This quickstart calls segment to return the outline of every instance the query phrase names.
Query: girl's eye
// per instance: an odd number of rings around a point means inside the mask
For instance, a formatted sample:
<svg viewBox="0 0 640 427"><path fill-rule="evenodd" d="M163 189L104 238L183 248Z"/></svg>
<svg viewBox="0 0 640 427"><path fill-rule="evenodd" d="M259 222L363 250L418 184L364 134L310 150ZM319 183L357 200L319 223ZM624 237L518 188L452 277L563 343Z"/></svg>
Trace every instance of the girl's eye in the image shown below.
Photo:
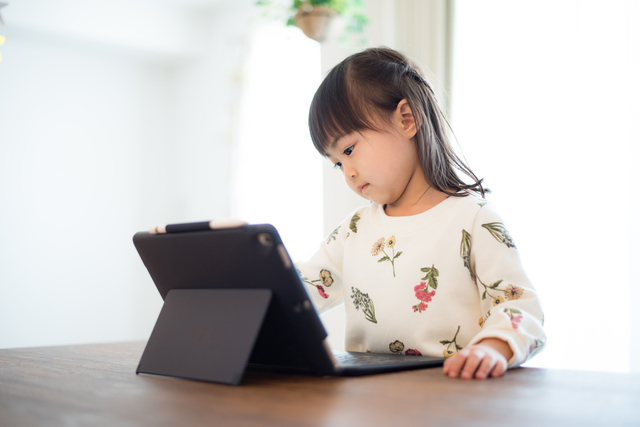
<svg viewBox="0 0 640 427"><path fill-rule="evenodd" d="M342 163L340 162L338 162L334 164L334 168L337 169L341 169L342 165Z"/></svg>
<svg viewBox="0 0 640 427"><path fill-rule="evenodd" d="M343 153L348 156L349 155L353 152L353 148L355 147L351 146L346 149L345 149Z"/></svg>

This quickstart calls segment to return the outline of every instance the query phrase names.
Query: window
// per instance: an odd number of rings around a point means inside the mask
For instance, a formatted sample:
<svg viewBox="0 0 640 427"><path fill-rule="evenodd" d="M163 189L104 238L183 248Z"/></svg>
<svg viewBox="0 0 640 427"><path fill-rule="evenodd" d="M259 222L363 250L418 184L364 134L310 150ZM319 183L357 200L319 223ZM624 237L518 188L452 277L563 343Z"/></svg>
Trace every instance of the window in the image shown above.
<svg viewBox="0 0 640 427"><path fill-rule="evenodd" d="M488 198L496 203L519 247L527 270L542 299L546 314L547 350L529 363L534 366L589 370L628 371L630 366L629 247L632 242L629 234L630 180L626 160L631 147L629 106L632 81L628 66L631 28L630 13L633 2L617 1L605 2L566 0L542 1L489 1L457 0L455 9L454 62L452 105L452 126L471 167L495 193Z"/></svg>
<svg viewBox="0 0 640 427"><path fill-rule="evenodd" d="M233 216L252 222L268 222L276 226L293 259L298 260L306 259L314 253L322 237L322 158L314 149L308 131L308 111L311 100L320 81L320 47L318 43L307 38L298 28L284 26L279 22L259 27L254 33L243 77L242 111L238 131L238 144L234 150L232 205Z"/></svg>

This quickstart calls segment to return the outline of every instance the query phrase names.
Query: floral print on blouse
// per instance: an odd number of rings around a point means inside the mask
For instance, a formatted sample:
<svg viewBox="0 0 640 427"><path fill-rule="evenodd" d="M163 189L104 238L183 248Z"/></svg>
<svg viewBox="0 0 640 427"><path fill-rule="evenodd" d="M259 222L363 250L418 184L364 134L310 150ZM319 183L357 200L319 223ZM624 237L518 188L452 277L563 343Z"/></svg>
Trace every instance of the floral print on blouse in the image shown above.
<svg viewBox="0 0 640 427"><path fill-rule="evenodd" d="M376 261L379 263L384 262L390 262L392 266L393 272L393 277L395 277L395 260L402 255L402 250L396 253L395 250L396 239L394 235L386 239L383 237L377 240L374 244L371 250L372 256L378 256L381 252L385 255ZM390 250L389 255L385 250L385 246Z"/></svg>
<svg viewBox="0 0 640 427"><path fill-rule="evenodd" d="M351 351L391 352L395 354L449 357L467 346L488 338L498 338L508 343L515 354L509 362L510 367L517 366L543 349L546 342L543 326L544 316L536 290L526 275L516 245L503 220L490 202L469 195L465 197L450 197L428 211L410 217L387 217L382 206L372 203L351 214L329 234L310 261L296 264L300 271L301 281L316 309L321 312L344 303L346 316L345 349Z"/></svg>

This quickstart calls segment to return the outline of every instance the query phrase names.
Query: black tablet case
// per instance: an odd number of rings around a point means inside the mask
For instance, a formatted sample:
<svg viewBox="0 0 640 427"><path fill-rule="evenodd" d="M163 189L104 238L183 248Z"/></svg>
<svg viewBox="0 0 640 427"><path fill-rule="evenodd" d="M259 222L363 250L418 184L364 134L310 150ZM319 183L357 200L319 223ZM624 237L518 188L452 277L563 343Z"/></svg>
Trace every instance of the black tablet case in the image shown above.
<svg viewBox="0 0 640 427"><path fill-rule="evenodd" d="M169 292L152 334L145 349L138 368L138 372L225 383L238 385L241 381L249 358L260 330L271 299L271 291L266 289L242 290L190 289L192 290L173 290Z"/></svg>
<svg viewBox="0 0 640 427"><path fill-rule="evenodd" d="M249 225L237 228L157 235L146 233L135 233L134 244L165 302L136 372L234 384L240 384L245 367L299 371L323 375L334 373L334 368L329 358L320 356L317 351L327 334L313 308L296 272L286 254L277 231L271 225Z"/></svg>

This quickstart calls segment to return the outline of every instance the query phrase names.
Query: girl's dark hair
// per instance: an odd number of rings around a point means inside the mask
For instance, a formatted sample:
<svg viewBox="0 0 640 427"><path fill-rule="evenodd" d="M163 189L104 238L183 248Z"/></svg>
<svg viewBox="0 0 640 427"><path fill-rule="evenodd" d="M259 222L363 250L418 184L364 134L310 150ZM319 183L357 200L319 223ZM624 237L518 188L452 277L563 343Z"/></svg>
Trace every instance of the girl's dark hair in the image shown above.
<svg viewBox="0 0 640 427"><path fill-rule="evenodd" d="M452 196L466 196L470 190L484 196L485 192L482 183L460 157L452 149L446 129L449 125L438 105L433 90L414 63L402 54L392 49L381 47L367 49L345 59L330 71L318 89L311 104L309 116L310 133L314 146L322 155L327 156L327 148L331 146L334 140L350 133L365 130L382 130L374 122L377 117L388 121L402 99L406 99L416 121L417 132L415 137L419 159L427 183L434 188ZM459 178L456 169L469 177L474 183L467 184Z"/></svg>

